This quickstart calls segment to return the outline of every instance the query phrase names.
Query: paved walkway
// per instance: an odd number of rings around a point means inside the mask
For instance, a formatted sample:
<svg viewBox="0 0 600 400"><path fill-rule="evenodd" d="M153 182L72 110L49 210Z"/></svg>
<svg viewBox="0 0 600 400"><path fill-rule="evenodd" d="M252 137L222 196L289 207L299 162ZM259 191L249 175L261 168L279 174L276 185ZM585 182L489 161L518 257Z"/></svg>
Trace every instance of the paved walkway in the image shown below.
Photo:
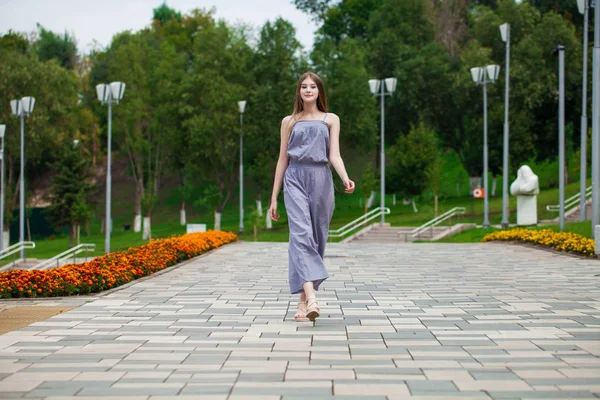
<svg viewBox="0 0 600 400"><path fill-rule="evenodd" d="M0 337L0 399L100 399L139 400L162 399L260 400L327 399L500 399L599 398L600 386L600 263L520 246L497 244L454 245L432 244L411 245L337 244L328 246L327 263L331 275L319 297L324 315L315 323L293 321L296 299L287 294L286 243L234 243L163 274L87 302L75 309ZM74 299L51 304L73 304Z"/></svg>

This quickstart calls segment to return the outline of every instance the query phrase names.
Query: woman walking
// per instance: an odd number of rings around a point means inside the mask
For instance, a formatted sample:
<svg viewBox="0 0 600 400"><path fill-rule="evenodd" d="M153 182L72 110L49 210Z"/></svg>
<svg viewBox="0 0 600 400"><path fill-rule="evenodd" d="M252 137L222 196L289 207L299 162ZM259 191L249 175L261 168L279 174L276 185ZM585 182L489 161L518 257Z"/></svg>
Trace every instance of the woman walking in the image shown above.
<svg viewBox="0 0 600 400"><path fill-rule="evenodd" d="M315 294L321 284L328 276L323 259L334 203L333 178L328 163L332 165L342 180L347 194L354 192L355 184L348 177L340 154L339 143L340 121L337 115L328 112L325 92L322 80L315 73L307 72L300 77L296 90L293 113L282 120L280 153L277 164L269 214L273 220L278 220L277 199L283 183L284 197L290 231L289 248L289 285L291 294L300 294L295 318L314 321L320 314Z"/></svg>

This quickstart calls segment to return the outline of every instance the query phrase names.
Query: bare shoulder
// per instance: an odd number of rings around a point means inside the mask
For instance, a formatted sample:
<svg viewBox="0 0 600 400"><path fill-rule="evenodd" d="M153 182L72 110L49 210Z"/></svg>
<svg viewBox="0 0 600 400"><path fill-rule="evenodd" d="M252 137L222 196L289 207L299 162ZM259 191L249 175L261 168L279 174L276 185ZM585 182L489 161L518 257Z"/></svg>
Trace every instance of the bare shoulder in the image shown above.
<svg viewBox="0 0 600 400"><path fill-rule="evenodd" d="M339 126L340 124L340 119L338 115L334 113L328 113L326 119L327 122L330 127L335 125Z"/></svg>
<svg viewBox="0 0 600 400"><path fill-rule="evenodd" d="M340 119L338 115L334 113L328 113L327 116L327 120L331 122L335 122L339 123L340 121Z"/></svg>
<svg viewBox="0 0 600 400"><path fill-rule="evenodd" d="M289 115L285 117L282 120L282 126L285 126L289 124L292 119L292 115Z"/></svg>

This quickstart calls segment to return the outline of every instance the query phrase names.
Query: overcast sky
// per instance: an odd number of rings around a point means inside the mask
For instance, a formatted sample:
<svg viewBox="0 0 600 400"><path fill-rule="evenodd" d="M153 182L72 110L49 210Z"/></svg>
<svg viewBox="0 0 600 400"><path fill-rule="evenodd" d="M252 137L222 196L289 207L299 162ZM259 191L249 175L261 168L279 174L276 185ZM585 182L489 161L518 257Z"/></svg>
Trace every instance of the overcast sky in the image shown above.
<svg viewBox="0 0 600 400"><path fill-rule="evenodd" d="M10 30L21 32L30 32L36 30L36 23L40 23L45 28L58 33L68 32L75 35L80 51L88 53L94 40L105 46L109 44L113 35L124 30L137 31L150 24L152 16L152 10L162 4L163 0L0 0L0 34L4 34ZM297 10L290 0L168 0L167 5L185 14L190 10L196 8L210 9L215 6L217 18L223 18L232 23L243 22L252 24L259 28L268 20L273 20L280 16L291 22L296 28L297 38L308 51L312 46L314 32L317 28L307 15Z"/></svg>

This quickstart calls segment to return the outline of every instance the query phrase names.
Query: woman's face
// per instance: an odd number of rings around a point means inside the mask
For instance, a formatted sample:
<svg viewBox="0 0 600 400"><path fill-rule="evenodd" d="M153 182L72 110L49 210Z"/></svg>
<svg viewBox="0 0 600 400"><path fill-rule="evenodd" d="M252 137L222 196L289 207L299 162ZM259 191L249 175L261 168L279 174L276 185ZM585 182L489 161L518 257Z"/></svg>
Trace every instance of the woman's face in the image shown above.
<svg viewBox="0 0 600 400"><path fill-rule="evenodd" d="M306 103L316 102L319 94L318 88L316 83L310 78L306 78L301 84L300 92L302 100Z"/></svg>

